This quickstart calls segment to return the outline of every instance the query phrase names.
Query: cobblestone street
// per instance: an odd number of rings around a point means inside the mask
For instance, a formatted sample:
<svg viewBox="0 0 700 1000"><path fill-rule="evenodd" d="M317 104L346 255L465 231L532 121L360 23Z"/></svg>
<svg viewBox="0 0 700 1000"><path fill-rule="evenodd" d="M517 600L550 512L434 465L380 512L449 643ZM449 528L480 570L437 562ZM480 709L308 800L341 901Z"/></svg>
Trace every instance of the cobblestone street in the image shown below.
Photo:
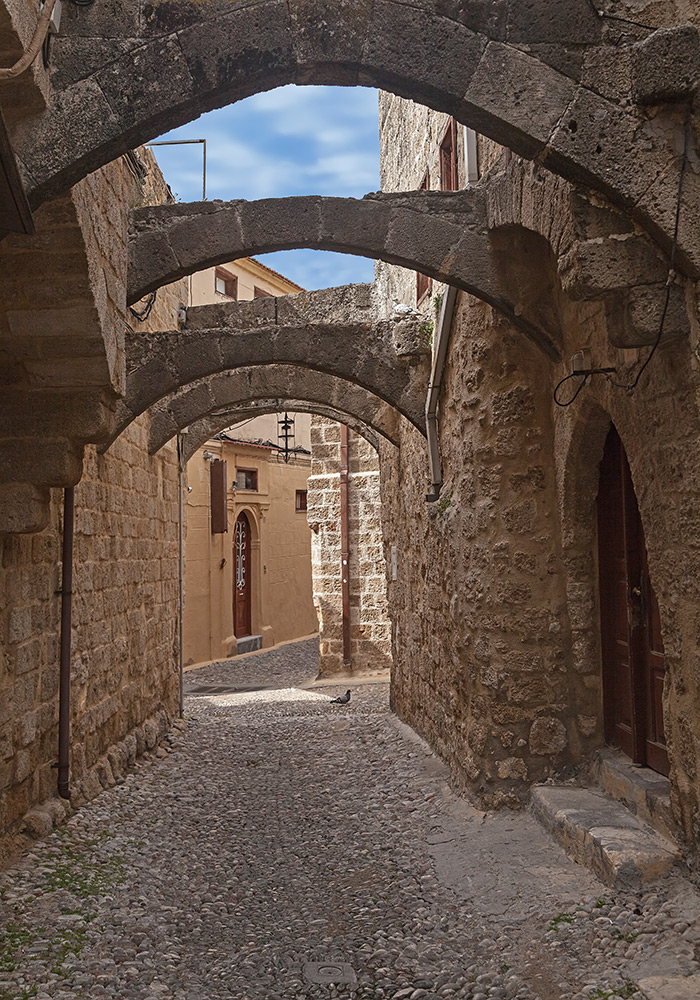
<svg viewBox="0 0 700 1000"><path fill-rule="evenodd" d="M412 999L441 997L538 999L636 997L638 981L651 976L696 974L700 896L680 873L641 895L614 893L564 856L527 814L482 815L448 790L444 766L389 712L387 683L352 684L351 704L339 707L328 700L348 686L308 688L317 668L315 639L188 673L187 725L121 783L84 808L1 875L0 997L10 999L127 998L131 1000L266 1000L345 997Z"/></svg>

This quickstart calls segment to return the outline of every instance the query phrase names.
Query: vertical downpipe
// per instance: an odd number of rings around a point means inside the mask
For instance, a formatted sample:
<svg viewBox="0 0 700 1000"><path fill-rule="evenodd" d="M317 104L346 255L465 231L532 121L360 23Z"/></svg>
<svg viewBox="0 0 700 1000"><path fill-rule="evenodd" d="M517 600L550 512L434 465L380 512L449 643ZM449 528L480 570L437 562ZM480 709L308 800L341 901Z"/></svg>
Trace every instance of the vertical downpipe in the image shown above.
<svg viewBox="0 0 700 1000"><path fill-rule="evenodd" d="M72 591L74 522L74 487L69 487L64 490L64 512L62 558L60 666L59 686L58 783L58 794L65 799L70 799L70 719L71 665Z"/></svg>
<svg viewBox="0 0 700 1000"><path fill-rule="evenodd" d="M340 473L340 504L341 526L341 564L342 598L343 654L343 664L348 668L351 664L350 627L350 585L349 562L349 523L348 506L349 484L348 443L348 428L345 424L341 424Z"/></svg>
<svg viewBox="0 0 700 1000"><path fill-rule="evenodd" d="M182 435L178 432L177 439L178 479L178 539L179 543L178 560L178 580L179 584L178 601L179 658L179 710L180 718L184 718L184 679L183 630L184 600L184 534L183 493L184 482L183 471L183 448Z"/></svg>

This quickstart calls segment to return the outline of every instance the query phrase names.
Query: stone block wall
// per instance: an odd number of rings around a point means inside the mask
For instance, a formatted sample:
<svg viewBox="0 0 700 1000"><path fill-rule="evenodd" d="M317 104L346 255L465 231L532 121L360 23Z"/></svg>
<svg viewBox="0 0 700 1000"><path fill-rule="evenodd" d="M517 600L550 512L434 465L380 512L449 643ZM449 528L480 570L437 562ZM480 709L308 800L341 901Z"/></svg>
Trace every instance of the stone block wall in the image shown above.
<svg viewBox="0 0 700 1000"><path fill-rule="evenodd" d="M391 666L390 630L386 600L386 581L381 529L381 502L377 451L363 437L349 431L349 474L350 618L351 668L343 665L340 501L340 425L332 420L314 416L312 420L312 471L308 483L308 519L312 532L312 557L314 601L319 621L320 647L320 676L328 676L339 673L359 673L386 670Z"/></svg>
<svg viewBox="0 0 700 1000"><path fill-rule="evenodd" d="M148 454L148 416L135 421L104 454L80 443L70 459L83 474L75 490L75 530L72 649L72 802L82 802L116 779L141 750L155 745L178 709L177 603L178 599L178 544L177 461L172 444L153 457ZM0 437L29 435L22 449L37 471L36 481L50 485L53 451L61 451L62 411L77 442L107 437L115 389L124 388L125 342L129 325L165 330L176 326L178 305L186 300L186 282L177 282L160 291L149 317L140 323L125 306L127 214L130 204L167 200L168 190L150 152L142 149L135 159L125 157L87 178L66 197L43 207L37 215L50 239L39 248L6 241L2 253L22 260L23 268L12 270L29 282L34 273L45 278L33 303L20 279L10 290L17 301L34 306L33 321L26 329L28 350L22 365L10 370L21 391L26 427L14 427L8 410ZM42 518L47 526L33 534L0 534L0 853L23 828L40 833L67 810L55 797L57 744L63 491L53 488ZM43 355L42 324L58 321L51 294L75 323L72 335L56 339L57 356ZM52 283L56 260L65 268L65 282L57 289ZM46 423L49 391L56 427ZM4 388L8 400L14 383Z"/></svg>
<svg viewBox="0 0 700 1000"><path fill-rule="evenodd" d="M131 736L134 752L161 735L178 708L177 610L177 462L171 446L152 458L147 453L147 423L144 417L123 434L106 455L99 455L92 447L87 450L83 477L75 492L75 529L72 650L72 784L75 803L91 797L104 785L112 782L120 763L105 756L110 749ZM57 745L61 562L63 491L53 490L50 526L35 535L0 535L0 834L17 831L27 810L55 796Z"/></svg>
<svg viewBox="0 0 700 1000"><path fill-rule="evenodd" d="M698 366L700 335L697 290L690 281L676 284L685 322L667 324L667 334L635 389L620 389L602 377L593 377L570 407L555 406L553 389L570 370L570 357L587 346L595 366L614 367L619 384L633 382L650 349L619 347L613 309L563 272L561 279L544 254L533 261L547 290L548 320L561 353L559 361L546 358L496 311L465 294L458 297L439 412L444 488L437 504L424 503L428 471L425 443L418 433L402 424L400 449L381 447L384 544L387 556L397 548L397 578L388 584L393 650L392 699L397 712L426 738L450 764L454 780L489 806L526 801L530 782L586 766L593 751L604 743L596 504L600 460L611 423L617 428L628 456L645 535L651 583L658 598L667 670L663 698L673 807L681 830L696 852L700 843L700 673L697 666L700 629L695 581L700 580L700 428ZM581 210L601 211L601 200L548 177L542 169L492 149L481 180L490 208L501 204L511 182L513 210L504 223L509 230L543 234L554 249L581 226ZM383 149L385 189L416 189L427 165L437 164L436 125L427 144L421 131L432 116L408 103L381 97L401 123L383 122L383 136L404 136L401 164L390 141ZM378 264L379 287L409 302L414 273ZM605 247L601 247L600 274L606 272Z"/></svg>

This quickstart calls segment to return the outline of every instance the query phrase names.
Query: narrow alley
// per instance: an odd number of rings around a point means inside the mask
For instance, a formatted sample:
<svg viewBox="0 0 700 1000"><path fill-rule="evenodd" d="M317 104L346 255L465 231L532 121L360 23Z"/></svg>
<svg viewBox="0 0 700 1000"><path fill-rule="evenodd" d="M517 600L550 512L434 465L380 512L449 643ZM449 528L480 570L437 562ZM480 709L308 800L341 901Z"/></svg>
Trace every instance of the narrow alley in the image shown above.
<svg viewBox="0 0 700 1000"><path fill-rule="evenodd" d="M566 857L527 813L480 814L448 788L446 768L388 709L388 684L381 680L354 684L349 706L330 703L346 686L315 686L317 643L312 639L237 659L234 685L230 660L187 673L186 721L116 787L101 794L0 876L0 916L8 928L0 953L0 996L6 1000L127 998L131 1000L291 1000L295 998L518 998L522 1000L695 996L663 992L664 977L685 976L684 989L694 990L700 932L700 894L679 871L640 895L615 893Z"/></svg>

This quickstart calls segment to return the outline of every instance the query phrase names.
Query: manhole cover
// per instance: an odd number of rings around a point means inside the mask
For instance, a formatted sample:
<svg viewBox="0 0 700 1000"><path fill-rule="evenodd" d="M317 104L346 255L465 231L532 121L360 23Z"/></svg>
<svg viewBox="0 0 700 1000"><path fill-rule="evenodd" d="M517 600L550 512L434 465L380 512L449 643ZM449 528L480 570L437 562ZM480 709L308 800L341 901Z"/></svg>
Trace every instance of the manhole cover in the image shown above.
<svg viewBox="0 0 700 1000"><path fill-rule="evenodd" d="M307 962L303 968L303 976L309 983L324 984L349 983L355 984L357 978L351 964L326 961L327 962Z"/></svg>

